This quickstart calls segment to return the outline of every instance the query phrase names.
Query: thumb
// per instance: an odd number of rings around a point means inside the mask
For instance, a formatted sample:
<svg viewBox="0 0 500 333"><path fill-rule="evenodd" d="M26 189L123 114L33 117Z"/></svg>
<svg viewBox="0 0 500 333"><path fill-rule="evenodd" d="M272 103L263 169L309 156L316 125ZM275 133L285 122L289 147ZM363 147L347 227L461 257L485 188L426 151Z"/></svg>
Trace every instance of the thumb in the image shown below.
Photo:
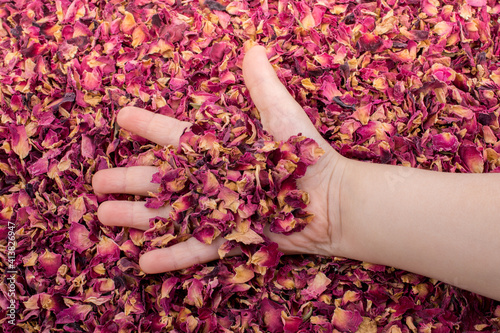
<svg viewBox="0 0 500 333"><path fill-rule="evenodd" d="M316 129L302 108L289 93L284 85L281 83L267 57L265 48L261 46L253 46L245 55L243 63L243 72L244 80L253 101L260 113L264 128L272 134L276 140L286 140L291 136L301 133L305 136L315 140L324 150L331 149L330 145L325 141Z"/></svg>

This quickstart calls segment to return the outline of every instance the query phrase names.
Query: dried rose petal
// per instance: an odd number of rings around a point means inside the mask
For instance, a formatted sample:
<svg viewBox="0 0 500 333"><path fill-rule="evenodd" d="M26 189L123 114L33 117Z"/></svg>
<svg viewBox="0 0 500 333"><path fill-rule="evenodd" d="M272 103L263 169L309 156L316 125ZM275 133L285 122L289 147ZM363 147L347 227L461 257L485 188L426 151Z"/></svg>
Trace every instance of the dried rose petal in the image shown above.
<svg viewBox="0 0 500 333"><path fill-rule="evenodd" d="M101 256L107 260L110 261L118 260L120 256L120 250L118 245L111 239L107 237L103 236L100 241L97 245L97 252L99 256Z"/></svg>
<svg viewBox="0 0 500 333"><path fill-rule="evenodd" d="M87 304L76 304L58 313L56 323L59 324L63 324L72 323L85 320L87 316L92 310L92 306Z"/></svg>
<svg viewBox="0 0 500 333"><path fill-rule="evenodd" d="M477 173L482 173L484 170L484 162L483 155L481 152L476 146L468 144L464 144L460 147L459 152L460 156L464 162L466 167L472 172Z"/></svg>
<svg viewBox="0 0 500 333"><path fill-rule="evenodd" d="M44 275L47 277L50 277L55 275L60 267L62 263L62 257L60 254L56 254L47 250L45 250L45 252L38 257L38 261L44 271Z"/></svg>
<svg viewBox="0 0 500 333"><path fill-rule="evenodd" d="M281 318L281 313L284 308L272 301L266 298L260 303L260 310L263 317L264 324L269 332L283 332L283 325Z"/></svg>
<svg viewBox="0 0 500 333"><path fill-rule="evenodd" d="M252 263L260 266L267 267L272 267L276 266L282 254L282 253L278 251L278 245L275 243L270 243L272 244L262 246L259 250L252 255L251 260Z"/></svg>
<svg viewBox="0 0 500 333"><path fill-rule="evenodd" d="M351 311L340 308L336 308L334 312L332 320L332 324L339 330L345 332L352 332L356 331L363 320L361 316L358 312Z"/></svg>
<svg viewBox="0 0 500 333"><path fill-rule="evenodd" d="M459 144L457 137L450 133L445 132L440 134L435 135L432 137L432 141L433 149L440 152L444 151L447 152L453 152L453 153L457 151Z"/></svg>
<svg viewBox="0 0 500 333"><path fill-rule="evenodd" d="M85 226L75 222L71 224L69 231L70 246L75 249L79 253L81 253L89 248L95 244L90 238L90 233Z"/></svg>

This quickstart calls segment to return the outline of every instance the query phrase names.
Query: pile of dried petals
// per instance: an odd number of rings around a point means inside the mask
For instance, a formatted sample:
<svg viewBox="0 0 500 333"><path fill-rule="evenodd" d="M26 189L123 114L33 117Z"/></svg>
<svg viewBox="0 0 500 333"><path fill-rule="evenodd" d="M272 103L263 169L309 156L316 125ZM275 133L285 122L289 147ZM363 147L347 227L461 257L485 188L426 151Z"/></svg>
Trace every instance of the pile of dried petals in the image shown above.
<svg viewBox="0 0 500 333"><path fill-rule="evenodd" d="M304 210L309 202L308 194L296 187L296 180L305 174L307 167L317 162L324 152L313 140L300 136L292 136L285 142L275 142L244 113L234 111L230 112L216 105L211 105L197 111L195 118L200 119L182 135L176 153L169 147L154 152L155 156L164 162L158 165L159 171L153 177L153 182L160 184L159 193L152 193L146 204L148 208L158 208L166 204L171 205L173 209L169 219L159 218L153 219L153 228L145 233L147 238L156 233L157 237L151 240L151 244L157 246L165 246L178 236L181 240L190 235L202 242L209 244L220 235L228 241L220 251L221 257L237 243L248 245L264 243L263 234L265 228L268 224L271 232L288 234L302 230L314 217ZM180 224L180 229L175 231L170 228L170 233L164 233L165 224ZM155 221L163 221L158 225L154 225ZM272 262L279 262L276 257Z"/></svg>
<svg viewBox="0 0 500 333"><path fill-rule="evenodd" d="M8 221L15 223L17 246L15 264L19 272L15 277L17 328L10 327L5 316L9 298L5 283L0 284L0 325L5 332L116 332L163 331L279 332L384 331L397 332L499 331L500 304L417 274L345 259L301 256L282 256L276 269L259 270L240 255L168 274L145 276L136 265L142 246L157 237L137 231L103 226L96 217L98 202L107 199L139 199L122 195L94 196L90 180L97 169L153 163L159 153L156 146L115 126L116 114L122 106L132 105L189 121L201 106L242 111L252 122L256 112L241 76L243 52L255 43L264 44L279 76L325 138L345 156L380 163L389 163L449 172L498 172L500 168L499 88L500 84L500 5L497 0L285 0L217 1L133 0L129 1L65 0L1 1L0 21L0 279L6 278Z"/></svg>

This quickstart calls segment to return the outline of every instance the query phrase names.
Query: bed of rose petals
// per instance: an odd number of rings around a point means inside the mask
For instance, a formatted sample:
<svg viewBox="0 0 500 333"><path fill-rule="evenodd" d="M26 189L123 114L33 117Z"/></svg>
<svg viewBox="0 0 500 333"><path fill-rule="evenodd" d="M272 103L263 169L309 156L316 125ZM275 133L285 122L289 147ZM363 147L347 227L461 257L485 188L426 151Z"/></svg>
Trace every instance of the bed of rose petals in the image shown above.
<svg viewBox="0 0 500 333"><path fill-rule="evenodd" d="M158 163L164 150L117 127L116 114L124 105L134 105L183 120L193 120L197 110L211 107L237 111L257 123L257 112L242 81L241 66L244 51L257 42L265 46L278 74L322 134L344 156L379 163L399 164L445 172L500 172L499 88L500 84L500 4L493 0L271 1L102 1L64 0L0 1L0 244L1 250L0 324L5 332L152 332L156 331L201 332L332 332L430 332L473 331L494 332L500 330L500 303L430 279L396 269L339 258L282 256L266 269L247 261L245 254L167 274L146 276L136 264L146 236L141 231L104 227L96 218L97 203L105 199L140 199L132 196L114 195L96 198L91 187L91 176L98 170L110 167ZM8 220L16 224L16 328L7 323L6 311L9 301L6 280ZM168 232L168 221L157 220Z"/></svg>

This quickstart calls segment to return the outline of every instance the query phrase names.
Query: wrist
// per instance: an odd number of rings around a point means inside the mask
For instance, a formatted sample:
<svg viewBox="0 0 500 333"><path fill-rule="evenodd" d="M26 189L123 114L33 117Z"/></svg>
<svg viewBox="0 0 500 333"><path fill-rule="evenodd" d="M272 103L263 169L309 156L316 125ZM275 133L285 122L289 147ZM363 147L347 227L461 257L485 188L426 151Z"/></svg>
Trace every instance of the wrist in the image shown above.
<svg viewBox="0 0 500 333"><path fill-rule="evenodd" d="M381 188L385 181L379 182L383 176L381 165L373 163L349 159L345 158L344 167L340 180L338 180L338 203L332 203L332 207L336 205L338 213L338 222L332 223L336 226L337 234L332 234L332 243L335 247L334 255L341 257L376 263L380 263L378 255L380 248L378 243L371 240L376 239L378 231L373 222L377 219L377 215L378 209L384 210L383 206L378 204L375 210L372 203L373 199L380 199L386 192ZM332 194L335 189L332 185ZM387 170L383 173L387 174Z"/></svg>
<svg viewBox="0 0 500 333"><path fill-rule="evenodd" d="M350 169L352 162L353 161L341 155L335 151L333 159L334 166L331 173L329 181L327 203L329 228L328 232L331 241L330 256L344 256L344 244L342 219L343 213L343 202L345 202L345 197L346 175Z"/></svg>

